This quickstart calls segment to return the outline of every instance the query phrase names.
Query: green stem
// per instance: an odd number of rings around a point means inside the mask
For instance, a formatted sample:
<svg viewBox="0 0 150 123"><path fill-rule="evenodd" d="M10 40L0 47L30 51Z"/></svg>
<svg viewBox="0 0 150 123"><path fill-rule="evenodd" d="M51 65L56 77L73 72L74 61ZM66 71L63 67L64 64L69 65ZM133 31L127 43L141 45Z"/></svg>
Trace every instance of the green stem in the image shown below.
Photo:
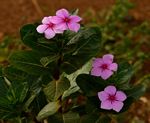
<svg viewBox="0 0 150 123"><path fill-rule="evenodd" d="M63 61L63 55L62 50L64 46L64 40L62 41L63 40L58 40L57 42L57 46L60 50L59 51L59 59L57 60L57 64L56 64L53 76L55 80L58 80L60 76L60 68Z"/></svg>
<svg viewBox="0 0 150 123"><path fill-rule="evenodd" d="M138 80L136 84L137 84L141 83L145 81L145 80L150 78L150 74L148 74L146 75L139 80ZM145 84L146 83L144 83L144 84Z"/></svg>
<svg viewBox="0 0 150 123"><path fill-rule="evenodd" d="M22 123L22 119L19 117L16 118L17 122L18 123Z"/></svg>

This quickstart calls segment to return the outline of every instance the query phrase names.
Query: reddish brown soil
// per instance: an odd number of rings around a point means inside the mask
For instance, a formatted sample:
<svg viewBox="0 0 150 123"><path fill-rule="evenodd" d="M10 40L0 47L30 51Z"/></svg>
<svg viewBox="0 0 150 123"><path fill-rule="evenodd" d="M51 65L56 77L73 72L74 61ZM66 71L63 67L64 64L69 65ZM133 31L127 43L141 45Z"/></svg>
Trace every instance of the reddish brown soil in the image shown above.
<svg viewBox="0 0 150 123"><path fill-rule="evenodd" d="M45 15L49 15L53 13L58 9L63 7L71 10L72 9L79 8L80 10L80 14L85 12L90 8L95 9L93 10L99 11L105 8L106 9L110 7L114 2L116 0L94 0L90 1L86 0L14 0L0 0L0 37L3 37L3 35L8 34L16 35L19 31L19 29L23 24L27 23L31 23L35 21L36 20L40 19ZM135 3L136 7L132 13L136 18L141 20L146 19L150 20L150 0L140 0L130 0Z"/></svg>

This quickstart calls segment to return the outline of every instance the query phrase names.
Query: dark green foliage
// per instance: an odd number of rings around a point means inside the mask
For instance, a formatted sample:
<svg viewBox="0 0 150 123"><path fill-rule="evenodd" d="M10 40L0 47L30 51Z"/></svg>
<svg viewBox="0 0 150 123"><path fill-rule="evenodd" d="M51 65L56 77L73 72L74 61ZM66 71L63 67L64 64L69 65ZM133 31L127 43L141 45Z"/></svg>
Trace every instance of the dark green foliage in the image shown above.
<svg viewBox="0 0 150 123"><path fill-rule="evenodd" d="M40 54L32 51L19 51L21 52L17 52L13 53L9 59L9 60L13 66L17 67L16 68L26 72L30 74L36 75L47 74L48 74L48 68L44 67L40 62L41 56Z"/></svg>
<svg viewBox="0 0 150 123"><path fill-rule="evenodd" d="M130 85L129 84L130 81L132 76L133 76L133 69L131 65L129 63L125 62L120 62L122 63L118 64L118 68L117 73L116 72L114 76L113 76L111 81L115 81L113 82L117 84L115 85L121 89L125 89L129 88Z"/></svg>
<svg viewBox="0 0 150 123"><path fill-rule="evenodd" d="M3 119L9 119L14 118L20 116L23 110L23 107L26 100L26 96L28 95L29 89L28 84L26 82L14 83L16 82L10 83L7 79L3 77L2 72L0 75L0 91L1 89L0 94L0 118Z"/></svg>
<svg viewBox="0 0 150 123"><path fill-rule="evenodd" d="M100 32L98 28L90 28L82 30L73 37L72 38L67 44L67 46L72 45L74 45L76 47L74 52L70 54L65 55L63 61L62 68L65 72L69 74L75 71L80 68L89 60L94 56L97 55L100 50L101 45L100 36Z"/></svg>
<svg viewBox="0 0 150 123"><path fill-rule="evenodd" d="M38 52L40 52L40 54L44 54L44 56L40 60L43 66L46 66L52 63L53 62L57 62L56 67L61 67L59 68L60 70L59 71L63 72L63 71L69 74L79 69L80 68L89 60L99 52L101 44L100 35L101 35L99 30L100 29L95 27L89 28L84 28L79 31L79 33L75 33L67 31L62 35L57 35L54 39L48 40L37 34L36 30L36 26L31 24L25 26L21 29L21 33L22 39L24 43L25 44L34 50ZM34 58L33 56L32 59ZM90 52L89 50L90 48Z"/></svg>
<svg viewBox="0 0 150 123"><path fill-rule="evenodd" d="M54 80L47 85L44 89L44 92L47 97L47 99L51 101L54 101L59 100L57 99L61 97L65 90L66 90L70 87L70 83L68 79L62 76L59 80L56 81Z"/></svg>
<svg viewBox="0 0 150 123"><path fill-rule="evenodd" d="M87 95L85 96L93 96L97 94L97 92L102 91L108 83L101 79L102 78L91 76L93 75L85 74L81 74L77 77L76 81L81 90Z"/></svg>
<svg viewBox="0 0 150 123"><path fill-rule="evenodd" d="M24 117L28 120L30 119L34 119L34 115L37 115L38 112L40 112L37 118L39 121L49 116L56 112L60 107L60 105L56 111L53 106L48 108L47 107L43 108L43 106L47 103L45 95L49 101L54 101L61 100L61 97L66 90L70 87L70 83L68 79L64 77L63 72L70 74L74 72L80 68L93 57L97 55L100 50L101 45L100 34L101 36L99 28L94 27L86 28L82 29L77 33L67 31L62 35L56 35L56 37L50 40L45 39L42 35L37 33L36 30L37 25L28 24L22 27L20 32L22 40L24 44L32 49L25 51L19 51L15 52L9 57L9 61L11 65L3 69L3 75L8 81L11 80L10 85L12 85L8 89L9 98L13 101L15 101L14 106L18 105L23 107L22 110L17 110L15 114L12 107L12 113L16 115L11 117ZM79 121L79 115L73 112L69 112L71 113L66 113L62 114L63 119L65 123L69 123L74 121L75 123ZM14 98L11 89L13 89L17 97L18 97L16 102ZM29 114L31 113L35 114L31 117L24 114ZM54 102L50 102L47 106L51 105ZM5 118L6 113L3 117L1 116L2 119L6 119ZM75 119L70 117L77 117L77 120L73 120ZM14 81L18 86L13 85ZM48 85L43 88L42 85ZM3 95L4 98L8 95ZM7 89L4 88L5 92ZM8 118L12 115L10 114ZM3 93L6 94L6 92Z"/></svg>

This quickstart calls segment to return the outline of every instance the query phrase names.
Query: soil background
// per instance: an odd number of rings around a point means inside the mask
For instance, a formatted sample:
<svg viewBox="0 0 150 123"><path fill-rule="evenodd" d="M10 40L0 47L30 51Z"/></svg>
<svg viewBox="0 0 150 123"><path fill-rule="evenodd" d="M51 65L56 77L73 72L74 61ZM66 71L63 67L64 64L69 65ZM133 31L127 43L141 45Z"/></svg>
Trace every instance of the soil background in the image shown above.
<svg viewBox="0 0 150 123"><path fill-rule="evenodd" d="M35 21L42 19L43 16L54 14L57 9L62 8L66 8L70 10L74 9L79 8L80 12L79 11L80 15L81 15L89 9L92 9L96 11L101 11L102 9L106 9L112 6L115 2L115 0L0 0L0 38L3 39L1 38L5 35L18 35L19 31L19 28L24 24L28 23L32 23ZM150 0L131 0L135 5L135 9L130 13L138 20L150 20Z"/></svg>

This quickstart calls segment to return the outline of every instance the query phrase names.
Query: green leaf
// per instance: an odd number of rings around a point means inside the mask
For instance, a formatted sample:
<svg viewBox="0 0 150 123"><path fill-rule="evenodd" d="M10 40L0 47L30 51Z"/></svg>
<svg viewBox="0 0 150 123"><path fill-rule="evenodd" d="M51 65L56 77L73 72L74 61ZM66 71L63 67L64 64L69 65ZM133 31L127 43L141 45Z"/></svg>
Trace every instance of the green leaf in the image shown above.
<svg viewBox="0 0 150 123"><path fill-rule="evenodd" d="M7 95L9 88L7 84L5 82L4 78L2 74L2 67L0 67L0 119L3 119L7 117L11 116L12 112L11 106L10 108L9 105L10 103L7 97Z"/></svg>
<svg viewBox="0 0 150 123"><path fill-rule="evenodd" d="M33 97L32 96L30 101L29 97L26 103L25 102L26 105L24 106L27 106L27 111L29 111L30 112L32 108L32 110L33 114L37 114L42 110L40 109L44 109L42 108L46 106L48 102L46 101L48 101L43 91L42 92L40 88L39 91L38 89L36 93L35 91L32 95L33 95ZM36 97L34 98L34 94ZM32 101L32 97L33 99Z"/></svg>
<svg viewBox="0 0 150 123"><path fill-rule="evenodd" d="M125 92L127 93L129 97L131 97L135 99L139 99L145 92L146 91L146 87L142 84L137 84L139 85L134 86L130 89Z"/></svg>
<svg viewBox="0 0 150 123"><path fill-rule="evenodd" d="M93 96L97 95L97 92L102 91L107 85L108 84L107 81L102 80L101 78L86 74L80 74L77 78L76 80L77 84L84 93L88 96Z"/></svg>
<svg viewBox="0 0 150 123"><path fill-rule="evenodd" d="M5 96L8 90L8 86L5 82L4 78L2 74L2 67L0 67L0 97L1 97Z"/></svg>
<svg viewBox="0 0 150 123"><path fill-rule="evenodd" d="M24 44L28 46L34 50L35 50L40 53L43 54L47 55L51 55L55 54L55 53L57 50L57 45L55 41L44 39L46 38L42 38L44 37L36 31L36 29L37 25L30 24L26 24L28 25L23 26L20 31L21 37L22 40Z"/></svg>
<svg viewBox="0 0 150 123"><path fill-rule="evenodd" d="M6 78L11 81L14 81L15 83L19 82L17 83L23 82L27 82L30 87L31 90L34 90L40 87L41 89L41 84L46 84L53 79L51 79L51 74L49 74L41 75L43 74L39 75L33 75L31 74L18 69L13 66L9 66L3 69L3 73Z"/></svg>
<svg viewBox="0 0 150 123"><path fill-rule="evenodd" d="M95 123L96 121L99 117L100 116L96 114L91 112L92 113L89 113L85 115L81 116L80 123Z"/></svg>
<svg viewBox="0 0 150 123"><path fill-rule="evenodd" d="M36 94L32 94L29 98L25 103L23 107L24 110L26 111L30 110L28 109L30 105L36 97L38 95Z"/></svg>
<svg viewBox="0 0 150 123"><path fill-rule="evenodd" d="M131 65L125 62L121 62L123 63L120 63L116 74L114 76L114 80L116 85L119 86L120 89L125 89L129 87L129 82L132 76L133 76L133 72L132 67Z"/></svg>
<svg viewBox="0 0 150 123"><path fill-rule="evenodd" d="M79 74L88 74L91 69L92 65L92 59L90 60L83 66L82 67L82 68L69 75L66 74L65 77L68 78L69 82L70 80L70 88L66 91L64 93L62 99L63 97L63 99L67 97L73 93L77 92L80 88L79 87L76 83L76 79Z"/></svg>
<svg viewBox="0 0 150 123"><path fill-rule="evenodd" d="M64 113L63 114L58 112L53 115L49 116L48 118L48 122L53 123L80 123L80 117L78 113L69 111L70 112Z"/></svg>
<svg viewBox="0 0 150 123"><path fill-rule="evenodd" d="M29 75L27 73L17 69L16 68L12 66L8 66L9 67L5 67L3 70L3 73L5 77L9 80L17 82L23 81L27 81L29 77ZM30 78L31 80L31 75Z"/></svg>
<svg viewBox="0 0 150 123"><path fill-rule="evenodd" d="M56 113L61 106L59 101L55 101L57 102L50 102L38 113L37 120L40 121L45 118L47 118L47 117L52 115Z"/></svg>
<svg viewBox="0 0 150 123"><path fill-rule="evenodd" d="M70 83L67 78L66 78L62 76L61 77L59 80L54 80L47 85L44 89L44 92L46 96L47 96L49 100L54 101L52 100L56 100L61 96L62 96L65 91L70 87Z"/></svg>
<svg viewBox="0 0 150 123"><path fill-rule="evenodd" d="M62 123L79 123L80 119L80 117L78 113L74 112L70 112L63 114L63 120L64 122Z"/></svg>
<svg viewBox="0 0 150 123"><path fill-rule="evenodd" d="M40 43L37 41L41 39L39 38L38 38L34 35L30 34L26 36L25 36L23 40L24 44L25 44L34 50L44 55L52 55L56 53L57 51L57 46L55 42L53 41L49 41L48 43ZM47 40L42 38L41 40L44 40L46 42Z"/></svg>
<svg viewBox="0 0 150 123"><path fill-rule="evenodd" d="M18 69L28 73L29 74L37 75L50 74L48 71L48 68L44 67L40 62L41 57L40 54L37 53L32 51L19 51L21 52L16 52L11 55L9 59L9 60L13 66L14 66Z"/></svg>
<svg viewBox="0 0 150 123"><path fill-rule="evenodd" d="M106 115L107 116L102 116L94 123L110 123L111 122L111 118L110 117Z"/></svg>
<svg viewBox="0 0 150 123"><path fill-rule="evenodd" d="M42 57L40 61L43 66L45 67L50 63L54 61L57 61L60 57L57 53L56 55L44 57Z"/></svg>
<svg viewBox="0 0 150 123"><path fill-rule="evenodd" d="M53 115L48 117L48 123L63 123L63 120L62 113L56 112L58 113L56 113Z"/></svg>
<svg viewBox="0 0 150 123"><path fill-rule="evenodd" d="M1 88L0 95L0 119L8 119L15 118L21 115L22 110L23 112L23 107L22 109L25 100L27 97L28 91L29 89L27 83L23 82L17 83L19 82L15 83L17 82L10 82L6 77L5 79L0 78L0 90ZM8 86L7 84L8 82L4 82L7 81L9 81L9 84Z"/></svg>
<svg viewBox="0 0 150 123"><path fill-rule="evenodd" d="M77 15L79 11L79 9L75 9L71 11L71 15Z"/></svg>
<svg viewBox="0 0 150 123"><path fill-rule="evenodd" d="M8 96L9 101L13 102L17 103L15 102L19 103L23 103L25 99L27 96L29 90L29 86L28 86L27 82L19 82L21 83L15 82L11 82L9 86L9 89L7 93L7 98Z"/></svg>
<svg viewBox="0 0 150 123"><path fill-rule="evenodd" d="M20 33L22 39L25 37L23 36L27 36L26 35L35 31L35 25L31 24L26 24L28 25L25 25L21 28Z"/></svg>
<svg viewBox="0 0 150 123"><path fill-rule="evenodd" d="M19 99L18 98L18 102L23 102L25 99L28 93L29 89L28 83L21 83L23 84L19 86L16 90L16 95L17 95ZM16 85L15 84L15 86L16 86Z"/></svg>
<svg viewBox="0 0 150 123"><path fill-rule="evenodd" d="M92 28L86 28L80 31L67 43L65 47L72 46L73 44L75 48L76 46L76 50L73 53L65 55L63 59L63 64L61 65L62 71L64 71L68 74L70 74L80 68L88 61L93 57L97 55L100 50L101 44L101 34L99 29L94 27Z"/></svg>

